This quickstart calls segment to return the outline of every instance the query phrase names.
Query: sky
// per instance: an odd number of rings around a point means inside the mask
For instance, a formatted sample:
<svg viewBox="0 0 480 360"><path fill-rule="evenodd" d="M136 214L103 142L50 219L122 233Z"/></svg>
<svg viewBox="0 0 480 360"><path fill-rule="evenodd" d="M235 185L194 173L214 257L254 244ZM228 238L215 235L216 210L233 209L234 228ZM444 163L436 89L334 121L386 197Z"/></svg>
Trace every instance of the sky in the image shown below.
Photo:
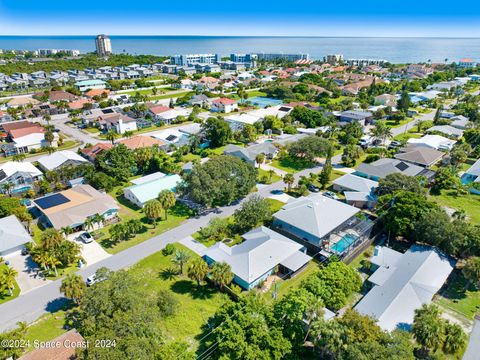
<svg viewBox="0 0 480 360"><path fill-rule="evenodd" d="M249 36L317 36L444 37L480 37L480 0L466 0L459 2L440 0L382 0L327 0L303 0L298 2L279 0L244 1L200 0L144 0L140 1L108 0L0 0L0 35L91 35L102 33L113 35L226 35Z"/></svg>

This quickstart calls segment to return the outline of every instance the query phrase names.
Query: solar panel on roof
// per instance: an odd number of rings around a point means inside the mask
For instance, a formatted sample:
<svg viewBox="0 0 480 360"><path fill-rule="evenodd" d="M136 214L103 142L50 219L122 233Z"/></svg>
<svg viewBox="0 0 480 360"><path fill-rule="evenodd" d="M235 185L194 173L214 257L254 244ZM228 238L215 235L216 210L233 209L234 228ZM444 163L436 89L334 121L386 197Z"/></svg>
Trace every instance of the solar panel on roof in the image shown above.
<svg viewBox="0 0 480 360"><path fill-rule="evenodd" d="M176 139L178 137L174 135L170 135L165 139L168 141L172 141Z"/></svg>
<svg viewBox="0 0 480 360"><path fill-rule="evenodd" d="M280 106L279 111L286 112L287 112L292 109L288 107L281 107Z"/></svg>
<svg viewBox="0 0 480 360"><path fill-rule="evenodd" d="M111 109L105 109L101 111L105 114L111 113L115 112Z"/></svg>
<svg viewBox="0 0 480 360"><path fill-rule="evenodd" d="M50 208L56 206L69 202L70 202L70 200L62 194L55 194L39 199L35 200L36 204L45 210Z"/></svg>
<svg viewBox="0 0 480 360"><path fill-rule="evenodd" d="M396 167L398 169L401 171L402 171L406 170L409 166L405 163L403 162L401 162L397 164Z"/></svg>
<svg viewBox="0 0 480 360"><path fill-rule="evenodd" d="M44 110L49 109L49 105L40 105L40 109Z"/></svg>

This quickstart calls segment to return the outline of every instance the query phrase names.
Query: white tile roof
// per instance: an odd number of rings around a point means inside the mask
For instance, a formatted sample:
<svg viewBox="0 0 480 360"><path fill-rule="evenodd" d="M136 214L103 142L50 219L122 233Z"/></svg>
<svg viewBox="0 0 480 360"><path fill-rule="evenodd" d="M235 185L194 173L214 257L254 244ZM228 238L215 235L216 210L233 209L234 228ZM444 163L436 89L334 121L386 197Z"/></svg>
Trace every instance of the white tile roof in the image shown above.
<svg viewBox="0 0 480 360"><path fill-rule="evenodd" d="M334 180L333 183L337 185L354 191L371 193L370 192L374 189L378 187L378 182L351 174L346 174Z"/></svg>
<svg viewBox="0 0 480 360"><path fill-rule="evenodd" d="M66 150L62 151L58 151L46 156L41 157L38 161L44 168L49 170L53 170L57 168L66 162L70 160L76 162L84 163L88 163L88 160L87 160L76 153L70 150Z"/></svg>
<svg viewBox="0 0 480 360"><path fill-rule="evenodd" d="M415 310L425 304L430 303L433 297L443 285L453 269L455 262L436 249L431 247L414 245L404 254L395 260L390 259L391 264L387 266L381 266L372 276L372 280L380 284L373 287L354 308L362 314L371 316L378 321L378 325L385 330L391 331L398 327L409 328L413 321Z"/></svg>
<svg viewBox="0 0 480 360"><path fill-rule="evenodd" d="M217 262L226 262L231 266L232 271L235 275L248 283L251 283L270 270L300 250L303 246L274 231L262 226L247 233L242 236L245 240L243 243L230 247L220 242L207 249L203 254ZM307 263L310 259L306 254L304 259Z"/></svg>
<svg viewBox="0 0 480 360"><path fill-rule="evenodd" d="M16 162L10 161L0 165L0 170L4 172L7 178L14 174L18 172L22 172L27 173L33 177L39 176L43 173L32 164L33 163L27 162Z"/></svg>
<svg viewBox="0 0 480 360"><path fill-rule="evenodd" d="M32 241L31 237L28 233L25 228L20 222L13 214L9 216L0 219L0 253L5 252Z"/></svg>
<svg viewBox="0 0 480 360"><path fill-rule="evenodd" d="M306 197L301 197L290 201L281 208L278 212L273 215L275 218L293 226L298 229L302 230L319 238L323 237L335 229L361 210L336 200L334 200L320 194L313 194Z"/></svg>

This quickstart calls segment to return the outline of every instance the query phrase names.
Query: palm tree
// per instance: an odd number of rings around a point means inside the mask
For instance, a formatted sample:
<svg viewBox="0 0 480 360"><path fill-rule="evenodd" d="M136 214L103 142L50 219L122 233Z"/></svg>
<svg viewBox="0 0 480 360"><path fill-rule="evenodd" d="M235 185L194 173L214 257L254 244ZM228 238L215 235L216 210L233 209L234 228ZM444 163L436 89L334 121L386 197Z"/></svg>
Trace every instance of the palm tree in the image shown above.
<svg viewBox="0 0 480 360"><path fill-rule="evenodd" d="M293 175L294 174L288 173L283 176L283 182L287 185L289 193L291 190L291 188L295 180L295 179Z"/></svg>
<svg viewBox="0 0 480 360"><path fill-rule="evenodd" d="M56 257L48 253L47 260L50 266L54 269L55 275L57 278L58 276L57 266L62 264Z"/></svg>
<svg viewBox="0 0 480 360"><path fill-rule="evenodd" d="M125 131L123 135L125 136L123 137L130 138L134 135L134 132L130 130L126 131Z"/></svg>
<svg viewBox="0 0 480 360"><path fill-rule="evenodd" d="M97 224L97 228L101 226L100 225L104 223L105 219L103 216L98 213L96 213L92 218L94 222L95 223Z"/></svg>
<svg viewBox="0 0 480 360"><path fill-rule="evenodd" d="M66 297L73 300L78 305L86 289L85 283L80 275L74 274L69 274L62 282L60 290Z"/></svg>
<svg viewBox="0 0 480 360"><path fill-rule="evenodd" d="M47 113L44 113L42 116L43 120L47 122L47 125L50 125L51 117L51 115Z"/></svg>
<svg viewBox="0 0 480 360"><path fill-rule="evenodd" d="M219 286L222 291L224 287L225 286L229 284L230 284L233 279L234 276L231 270L231 269L230 265L225 262L216 262L212 267L211 272L211 276L213 281Z"/></svg>
<svg viewBox="0 0 480 360"><path fill-rule="evenodd" d="M93 217L89 217L85 220L84 225L85 229L88 231L92 229L93 229L95 221Z"/></svg>
<svg viewBox="0 0 480 360"><path fill-rule="evenodd" d="M15 279L18 274L18 272L14 269L10 267L7 267L3 269L3 272L4 282L8 290L11 297L13 294L13 290L15 286Z"/></svg>
<svg viewBox="0 0 480 360"><path fill-rule="evenodd" d="M418 119L415 124L417 128L417 132L420 133L421 133L425 124L425 120L419 119Z"/></svg>
<svg viewBox="0 0 480 360"><path fill-rule="evenodd" d="M25 160L26 159L26 155L23 153L19 153L14 155L13 154L12 160L16 162L21 162Z"/></svg>
<svg viewBox="0 0 480 360"><path fill-rule="evenodd" d="M41 238L41 242L44 248L47 249L51 249L62 243L64 240L62 235L56 229L50 228L42 232Z"/></svg>
<svg viewBox="0 0 480 360"><path fill-rule="evenodd" d="M28 328L28 324L26 322L22 321L16 323L17 327L17 331L23 336L25 336L26 333Z"/></svg>
<svg viewBox="0 0 480 360"><path fill-rule="evenodd" d="M386 139L392 137L392 133L390 127L386 125L386 123L382 121L378 121L375 126L371 131L372 135L377 139L381 140L383 145L385 143Z"/></svg>
<svg viewBox="0 0 480 360"><path fill-rule="evenodd" d="M9 196L10 198L12 195L12 189L14 188L14 184L11 182L7 181L1 185L3 192Z"/></svg>
<svg viewBox="0 0 480 360"><path fill-rule="evenodd" d="M187 263L190 258L190 255L186 252L181 250L177 250L174 255L172 259L172 262L179 266L180 270L180 274L183 274L184 265Z"/></svg>
<svg viewBox="0 0 480 360"><path fill-rule="evenodd" d="M307 340L312 323L315 319L323 319L324 311L324 305L322 300L317 298L315 298L308 306L305 313L308 323L306 334L304 338L304 342Z"/></svg>
<svg viewBox="0 0 480 360"><path fill-rule="evenodd" d="M272 178L275 173L273 169L270 169L268 172L268 177L270 183L272 180Z"/></svg>
<svg viewBox="0 0 480 360"><path fill-rule="evenodd" d="M118 134L114 129L109 129L105 136L108 141L111 141L112 145L114 144L115 140L119 135Z"/></svg>
<svg viewBox="0 0 480 360"><path fill-rule="evenodd" d="M65 226L67 227L62 227L60 230L60 232L65 236L63 237L67 238L67 236L73 233L73 229L69 226Z"/></svg>
<svg viewBox="0 0 480 360"><path fill-rule="evenodd" d="M445 337L443 347L443 351L448 354L456 354L459 350L464 348L466 343L466 336L461 326L453 323L447 322L445 326Z"/></svg>
<svg viewBox="0 0 480 360"><path fill-rule="evenodd" d="M47 130L44 135L44 140L48 142L49 146L51 146L55 138L53 132L49 130Z"/></svg>
<svg viewBox="0 0 480 360"><path fill-rule="evenodd" d="M265 160L265 155L262 153L258 153L260 154L257 154L255 158L255 159L256 164L257 162L259 169L261 165Z"/></svg>
<svg viewBox="0 0 480 360"><path fill-rule="evenodd" d="M165 220L167 220L168 216L168 209L172 208L176 203L176 199L175 194L171 191L167 189L165 189L160 192L158 196L158 200L160 203L165 212Z"/></svg>
<svg viewBox="0 0 480 360"><path fill-rule="evenodd" d="M34 261L41 265L42 267L45 271L49 271L48 262L48 254L44 252L37 252L39 253L35 253L32 257L33 257Z"/></svg>
<svg viewBox="0 0 480 360"><path fill-rule="evenodd" d="M197 286L200 286L201 281L203 281L207 275L209 271L209 268L206 262L201 258L197 257L189 263L187 270L188 277L196 281L197 281Z"/></svg>
<svg viewBox="0 0 480 360"><path fill-rule="evenodd" d="M158 200L154 199L147 201L144 206L143 209L145 215L149 220L153 222L154 226L155 227L156 227L156 223L159 218L161 217L161 213L163 209L161 204Z"/></svg>

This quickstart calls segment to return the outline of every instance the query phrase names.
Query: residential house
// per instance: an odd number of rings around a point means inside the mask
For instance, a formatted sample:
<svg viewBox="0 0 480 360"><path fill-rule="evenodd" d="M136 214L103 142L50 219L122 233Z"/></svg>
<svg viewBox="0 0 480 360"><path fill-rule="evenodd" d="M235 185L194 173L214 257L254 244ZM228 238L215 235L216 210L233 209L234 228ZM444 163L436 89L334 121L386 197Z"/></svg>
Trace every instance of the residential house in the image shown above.
<svg viewBox="0 0 480 360"><path fill-rule="evenodd" d="M213 100L211 104L211 110L212 112L216 112L229 113L238 109L238 104L236 100L234 100L226 98L218 98L220 99Z"/></svg>
<svg viewBox="0 0 480 360"><path fill-rule="evenodd" d="M45 95L48 95L48 101L51 102L63 101L70 102L75 101L78 97L68 92L60 90L57 91L51 91L48 93L42 92L32 95L38 99L39 99Z"/></svg>
<svg viewBox="0 0 480 360"><path fill-rule="evenodd" d="M133 150L141 148L149 148L155 146L157 146L161 148L165 146L167 144L163 141L158 139L151 136L139 135L133 137L121 140L116 143L120 144L124 145L131 150Z"/></svg>
<svg viewBox="0 0 480 360"><path fill-rule="evenodd" d="M438 132L443 134L449 137L449 138L453 138L458 139L462 137L464 131L450 125L437 125L428 129L427 132Z"/></svg>
<svg viewBox="0 0 480 360"><path fill-rule="evenodd" d="M445 157L445 152L439 151L435 149L427 147L422 146L408 145L400 150L400 152L394 155L396 159L427 168L429 168L434 165L441 161Z"/></svg>
<svg viewBox="0 0 480 360"><path fill-rule="evenodd" d="M414 245L404 254L385 247L376 247L374 256L370 260L376 270L367 280L374 286L360 301L355 308L359 313L373 317L381 328L388 331L392 331L398 328L405 330L410 330L414 320L415 310L425 304L429 304L436 293L440 290L452 271L455 265L453 260L436 248L418 245Z"/></svg>
<svg viewBox="0 0 480 360"><path fill-rule="evenodd" d="M160 172L157 172L132 181L134 185L124 189L124 195L126 199L141 208L144 206L147 201L157 198L159 193L164 190L176 191L176 188L182 179L179 175L173 174L169 174L167 175Z"/></svg>
<svg viewBox="0 0 480 360"><path fill-rule="evenodd" d="M0 165L0 192L6 194L7 190L3 188L3 185L7 183L11 184L11 187L8 191L12 194L24 192L31 189L36 181L42 178L42 172L31 163L29 162L17 162L9 161Z"/></svg>
<svg viewBox="0 0 480 360"><path fill-rule="evenodd" d="M169 108L168 110L160 112L160 113L155 116L155 120L159 121L166 124L170 124L174 122L178 117L184 117L184 118L188 117L190 111L185 109L179 108Z"/></svg>
<svg viewBox="0 0 480 360"><path fill-rule="evenodd" d="M50 171L57 170L63 167L70 166L75 166L88 163L89 162L78 154L70 150L64 150L55 152L49 155L44 156L38 159L39 167L44 171Z"/></svg>
<svg viewBox="0 0 480 360"><path fill-rule="evenodd" d="M19 255L25 247L25 245L32 242L32 238L28 232L23 224L19 221L15 215L11 215L0 219L0 257L7 259L12 256Z"/></svg>
<svg viewBox="0 0 480 360"><path fill-rule="evenodd" d="M244 241L240 244L231 247L221 242L219 242L209 248L204 252L203 257L208 264L211 265L217 262L224 262L229 264L234 275L233 281L244 289L249 290L258 286L270 276L277 272L284 274L292 275L300 271L306 266L311 259L311 257L305 254L306 250L305 247L272 230L262 226L242 235Z"/></svg>
<svg viewBox="0 0 480 360"><path fill-rule="evenodd" d="M360 208L366 207L371 208L376 204L376 198L375 191L378 186L378 182L351 174L346 174L333 181L333 190L344 193L347 204Z"/></svg>
<svg viewBox="0 0 480 360"><path fill-rule="evenodd" d="M355 216L360 210L354 207L339 201L331 199L321 194L310 194L312 195L291 200L287 203L277 212L273 216L273 221L272 228L277 231L305 245L312 245L316 248L322 248L330 239L332 235L350 224L355 223Z"/></svg>
<svg viewBox="0 0 480 360"><path fill-rule="evenodd" d="M74 360L78 359L78 349L86 349L88 343L76 329L72 329L67 332L51 340L47 343L42 343L42 346L35 347L30 351L18 358L20 360L43 360L47 359L52 360Z"/></svg>
<svg viewBox="0 0 480 360"><path fill-rule="evenodd" d="M163 113L172 110L170 107L162 105L154 105L156 106L151 106L148 111L149 114L151 115L155 122L159 122L162 121L161 117L159 116Z"/></svg>
<svg viewBox="0 0 480 360"><path fill-rule="evenodd" d="M194 106L196 105L202 107L209 106L210 102L210 100L206 95L202 94L198 95L195 95L190 99L188 103L190 106Z"/></svg>
<svg viewBox="0 0 480 360"><path fill-rule="evenodd" d="M84 95L89 98L92 98L98 96L103 96L107 95L107 97L110 93L110 90L106 89L99 88L95 88L88 91L86 91Z"/></svg>
<svg viewBox="0 0 480 360"><path fill-rule="evenodd" d="M423 167L404 161L388 158L382 158L370 164L362 163L358 166L353 174L358 176L367 178L376 181L378 181L390 174L399 173L410 176L424 176L430 179L434 176L434 172Z"/></svg>
<svg viewBox="0 0 480 360"><path fill-rule="evenodd" d="M476 183L480 183L480 159L478 159L462 176L462 183L465 184Z"/></svg>
<svg viewBox="0 0 480 360"><path fill-rule="evenodd" d="M450 119L452 121L450 125L458 129L465 130L469 127L470 123L469 118L462 115L457 115L459 116L455 116Z"/></svg>
<svg viewBox="0 0 480 360"><path fill-rule="evenodd" d="M78 81L74 84L77 89L82 92L83 92L94 89L105 89L107 85L105 81L96 79L86 79L84 80Z"/></svg>
<svg viewBox="0 0 480 360"><path fill-rule="evenodd" d="M96 144L85 148L80 150L82 156L91 162L94 163L97 156L106 151L112 148L114 146L110 143L98 143Z"/></svg>
<svg viewBox="0 0 480 360"><path fill-rule="evenodd" d="M176 147L180 147L184 145L188 145L192 136L199 134L201 130L200 124L196 123L181 125L175 127L171 127L161 131L151 134L154 138L159 140L165 143ZM166 150L169 147L165 147Z"/></svg>
<svg viewBox="0 0 480 360"><path fill-rule="evenodd" d="M34 200L34 203L42 215L39 220L45 227L52 227L58 230L65 227L70 227L77 231L84 229L86 220L93 217L98 214L102 216L105 221L111 220L118 214L119 207L115 200L109 195L99 191L88 185L79 185L70 189L57 193L48 195ZM103 222L95 224L97 228L103 226Z"/></svg>
<svg viewBox="0 0 480 360"><path fill-rule="evenodd" d="M8 101L7 106L8 107L10 108L15 107L24 107L28 105L36 105L40 104L40 101L36 99L29 97L17 97Z"/></svg>
<svg viewBox="0 0 480 360"><path fill-rule="evenodd" d="M233 131L241 130L246 125L253 125L257 122L258 122L262 120L259 116L252 115L249 113L241 113L239 114L233 114L228 116L224 118L225 121L229 123L230 126Z"/></svg>
<svg viewBox="0 0 480 360"><path fill-rule="evenodd" d="M449 139L439 135L426 135L419 139L413 138L408 139L407 144L411 144L419 146L423 146L439 150L446 151L450 151L453 147L453 145L457 142Z"/></svg>
<svg viewBox="0 0 480 360"><path fill-rule="evenodd" d="M256 160L257 155L262 154L268 159L272 159L278 154L278 149L270 142L263 142L263 143L252 145L248 147L243 147L231 144L227 145L224 151L224 154L234 156L239 158L254 166L255 166Z"/></svg>
<svg viewBox="0 0 480 360"><path fill-rule="evenodd" d="M375 105L381 105L389 107L396 107L397 105L397 99L395 95L387 94L381 94L383 95L379 95L374 98Z"/></svg>
<svg viewBox="0 0 480 360"><path fill-rule="evenodd" d="M355 121L359 122L362 126L367 125L372 119L373 121L373 115L372 113L368 111L352 110L347 110L349 111L344 111L340 113L339 120L342 123L347 123Z"/></svg>
<svg viewBox="0 0 480 360"><path fill-rule="evenodd" d="M476 63L473 59L469 58L464 58L459 60L458 64L457 64L459 68L470 69L472 69L476 67Z"/></svg>
<svg viewBox="0 0 480 360"><path fill-rule="evenodd" d="M293 106L283 105L276 105L278 106L273 106L255 110L249 112L248 114L252 116L259 117L257 118L263 119L267 116L276 116L280 118L281 119L287 115L290 114L294 107Z"/></svg>
<svg viewBox="0 0 480 360"><path fill-rule="evenodd" d="M136 131L137 127L136 120L126 115L121 114L117 113L107 114L99 117L97 120L101 127L107 131L112 129L121 135L127 131Z"/></svg>

